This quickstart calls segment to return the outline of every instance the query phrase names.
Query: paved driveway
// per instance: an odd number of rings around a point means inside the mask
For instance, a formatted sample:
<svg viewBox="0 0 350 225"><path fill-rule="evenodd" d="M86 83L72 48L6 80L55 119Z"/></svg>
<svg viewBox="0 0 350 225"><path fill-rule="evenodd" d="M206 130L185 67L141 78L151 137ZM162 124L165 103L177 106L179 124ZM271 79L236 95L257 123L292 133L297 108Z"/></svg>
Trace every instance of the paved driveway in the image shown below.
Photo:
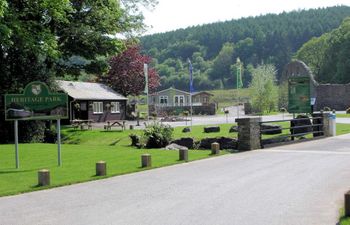
<svg viewBox="0 0 350 225"><path fill-rule="evenodd" d="M51 224L80 224L161 225L222 225L336 225L339 209L342 205L343 195L350 187L350 134L338 137L325 139L317 141L243 153L233 154L132 174L97 181L19 195L0 198L0 224L20 225L31 224L36 225Z"/></svg>

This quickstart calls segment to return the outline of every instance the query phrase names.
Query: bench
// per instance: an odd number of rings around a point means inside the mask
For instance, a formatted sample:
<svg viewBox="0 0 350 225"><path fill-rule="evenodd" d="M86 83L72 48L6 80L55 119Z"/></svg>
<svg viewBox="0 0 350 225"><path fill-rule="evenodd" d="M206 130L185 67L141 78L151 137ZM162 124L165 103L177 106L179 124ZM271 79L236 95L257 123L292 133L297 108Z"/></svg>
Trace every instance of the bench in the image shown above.
<svg viewBox="0 0 350 225"><path fill-rule="evenodd" d="M90 120L71 120L71 124L74 129L76 129L80 128L82 130L87 129L92 130L92 122L94 121Z"/></svg>
<svg viewBox="0 0 350 225"><path fill-rule="evenodd" d="M125 124L126 122L122 120L117 120L119 121L107 121L107 124L104 125L104 129L107 131L111 130L112 127L121 127L123 131L124 129L125 131L125 126L126 126Z"/></svg>

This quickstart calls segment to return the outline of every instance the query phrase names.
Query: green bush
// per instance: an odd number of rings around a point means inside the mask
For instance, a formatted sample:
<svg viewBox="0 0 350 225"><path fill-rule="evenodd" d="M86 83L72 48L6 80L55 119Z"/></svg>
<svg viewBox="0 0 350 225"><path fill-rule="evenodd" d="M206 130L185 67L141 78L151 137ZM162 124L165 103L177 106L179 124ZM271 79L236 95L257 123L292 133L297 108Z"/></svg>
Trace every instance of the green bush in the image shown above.
<svg viewBox="0 0 350 225"><path fill-rule="evenodd" d="M150 125L146 127L146 128L143 132L143 138L145 141L147 149L148 148L160 148L164 147L169 144L172 138L173 133L173 129L171 126L157 123L154 123Z"/></svg>
<svg viewBox="0 0 350 225"><path fill-rule="evenodd" d="M140 143L141 141L141 137L139 135L135 134L130 134L129 136L131 140L132 141L131 146L138 146L142 143Z"/></svg>
<svg viewBox="0 0 350 225"><path fill-rule="evenodd" d="M43 142L46 143L56 143L57 139L57 132L55 128L53 127L50 129L45 129L44 134L44 138ZM62 139L62 135L61 133L61 137Z"/></svg>

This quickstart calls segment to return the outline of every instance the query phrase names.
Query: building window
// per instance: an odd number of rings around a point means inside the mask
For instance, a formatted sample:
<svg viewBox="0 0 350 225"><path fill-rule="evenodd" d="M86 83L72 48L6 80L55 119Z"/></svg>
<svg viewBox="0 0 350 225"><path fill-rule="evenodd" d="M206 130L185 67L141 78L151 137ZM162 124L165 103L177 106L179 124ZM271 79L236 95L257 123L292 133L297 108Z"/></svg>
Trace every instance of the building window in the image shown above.
<svg viewBox="0 0 350 225"><path fill-rule="evenodd" d="M160 95L159 100L160 105L165 106L169 105L168 104L168 96L161 96Z"/></svg>
<svg viewBox="0 0 350 225"><path fill-rule="evenodd" d="M102 114L103 112L103 102L93 102L93 113L96 114Z"/></svg>
<svg viewBox="0 0 350 225"><path fill-rule="evenodd" d="M184 100L184 96L182 95L175 95L174 98L174 105L177 106L184 106L184 102L185 104Z"/></svg>
<svg viewBox="0 0 350 225"><path fill-rule="evenodd" d="M120 113L120 103L118 102L111 102L111 113Z"/></svg>
<svg viewBox="0 0 350 225"><path fill-rule="evenodd" d="M203 103L208 103L209 101L208 97L203 97Z"/></svg>

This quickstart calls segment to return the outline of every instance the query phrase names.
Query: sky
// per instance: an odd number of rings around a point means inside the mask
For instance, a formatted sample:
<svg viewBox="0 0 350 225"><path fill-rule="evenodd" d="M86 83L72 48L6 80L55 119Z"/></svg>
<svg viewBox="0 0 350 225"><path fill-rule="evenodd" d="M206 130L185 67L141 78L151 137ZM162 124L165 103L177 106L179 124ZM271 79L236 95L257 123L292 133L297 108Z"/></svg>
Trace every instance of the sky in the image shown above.
<svg viewBox="0 0 350 225"><path fill-rule="evenodd" d="M192 26L234 19L238 19L244 17L263 15L269 13L281 13L284 11L288 12L295 10L325 7L339 5L345 5L350 6L350 0L244 0L240 1L236 0L158 0L159 3L152 12L145 9L143 12L146 24L149 28L146 34L159 33Z"/></svg>

